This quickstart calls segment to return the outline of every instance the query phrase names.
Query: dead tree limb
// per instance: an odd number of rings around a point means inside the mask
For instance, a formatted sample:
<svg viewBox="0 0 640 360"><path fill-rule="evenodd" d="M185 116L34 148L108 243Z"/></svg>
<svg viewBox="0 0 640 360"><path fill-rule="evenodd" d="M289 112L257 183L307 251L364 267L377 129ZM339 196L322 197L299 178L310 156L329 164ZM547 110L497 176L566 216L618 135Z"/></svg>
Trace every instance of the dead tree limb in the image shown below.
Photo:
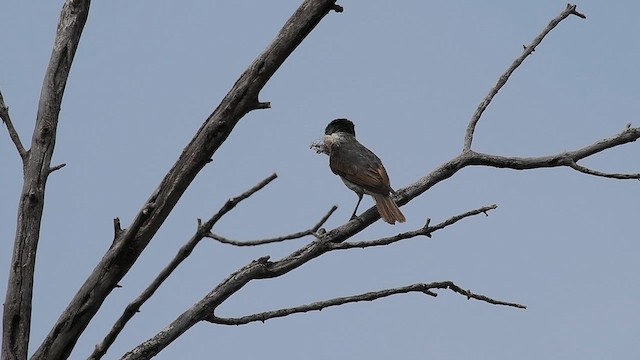
<svg viewBox="0 0 640 360"><path fill-rule="evenodd" d="M404 240L413 238L419 236L424 236L431 238L433 232L443 229L448 226L452 225L465 218L468 217L480 214L484 214L488 216L488 211L496 209L497 205L486 206L454 216L440 223L430 227L430 219L427 219L426 223L422 228L412 231L401 233L397 235L369 241L331 243L330 246L333 250L341 250L359 248L363 248L389 245Z"/></svg>
<svg viewBox="0 0 640 360"><path fill-rule="evenodd" d="M373 206L357 218L325 234L319 239L275 262L269 261L269 257L261 257L233 273L203 298L183 313L164 329L126 354L122 359L148 359L163 349L198 322L212 319L217 307L252 280L278 277L331 250L334 244L342 242L363 230L379 219L379 214ZM640 128L628 128L620 134L573 151L550 156L526 158L506 157L477 153L470 150L471 141L477 120L472 120L465 141L465 149L461 154L442 165L415 183L396 192L395 199L401 206L422 194L436 184L454 175L460 170L468 166L479 165L522 170L549 167L568 166L568 158L575 162L610 148L635 141L640 137ZM473 294L446 281L450 289L471 298ZM572 14L582 17L571 4L561 15L561 20ZM494 300L478 295L478 299L490 302ZM541 39L547 34L543 33Z"/></svg>
<svg viewBox="0 0 640 360"><path fill-rule="evenodd" d="M10 117L8 105L7 107L2 94L0 90L0 117L6 125L8 133L17 150L19 155L22 160L24 166L28 158L28 153L24 147L20 139L19 135L12 122Z"/></svg>
<svg viewBox="0 0 640 360"><path fill-rule="evenodd" d="M496 84L478 106L469 123L465 134L463 151L467 151L471 149L475 128L483 113L489 105L494 97L507 82L512 73L521 65L526 58L534 52L536 47L542 42L546 35L550 32L563 20L572 15L585 19L586 16L576 11L576 5L567 4L566 9L550 22L545 28L532 42L529 46L525 46L523 52L499 78Z"/></svg>
<svg viewBox="0 0 640 360"><path fill-rule="evenodd" d="M490 304L526 309L526 306L520 304L492 299L483 295L473 293L469 290L464 290L450 281L436 282L427 284L423 283L418 283L402 287L388 289L377 291L369 292L357 295L336 298L312 303L295 307L263 312L235 318L223 318L212 314L204 320L215 324L230 325L242 325L257 321L264 322L270 319L285 317L292 314L299 313L305 313L311 311L319 311L329 307L337 306L364 301L372 301L394 295L415 292L422 293L429 296L436 297L439 295L431 290L437 289L449 289L468 298L486 302Z"/></svg>
<svg viewBox="0 0 640 360"><path fill-rule="evenodd" d="M267 256L254 261L232 274L201 300L181 315L164 330L126 354L122 359L147 359L155 355L186 331L198 322L210 320L216 308L228 298L252 280L277 277L301 266L313 259L329 251L340 249L339 243L335 242L335 230L299 250L276 262L270 262ZM453 217L429 229L429 234L456 222L464 218L486 212L496 207L492 205L464 213ZM509 303L497 301L486 297L478 298L478 299L495 304L514 306ZM381 297L403 292L397 289L383 290L381 294L389 293ZM451 289L457 292L457 287L450 282L434 283L451 285ZM471 298L467 291L463 293ZM373 296L365 294L360 296ZM336 303L330 306L340 305ZM328 302L337 301L333 299ZM521 304L516 307L523 307ZM339 228L343 228L349 224Z"/></svg>
<svg viewBox="0 0 640 360"><path fill-rule="evenodd" d="M162 331L129 352L122 358L127 360L138 359L147 359L158 353L194 325L201 321L211 320L215 310L219 305L249 282L253 280L277 277L282 275L329 251L336 249L335 244L342 236L341 232L357 221L352 221L328 233L319 239L278 261L274 262L269 261L269 257L263 257L254 261L232 274L196 304L182 314ZM503 302L491 299L480 295L478 299L492 303L520 307L524 307L521 305ZM464 295L472 298L476 298L468 291L463 291ZM453 285L451 289L458 292L452 283L446 282L441 284ZM403 291L391 289L386 291L399 293ZM451 219L443 223L457 221ZM457 217L463 218L464 214ZM336 303L330 306L340 305ZM370 296L365 294L360 296ZM329 301L339 301L334 299Z"/></svg>
<svg viewBox="0 0 640 360"><path fill-rule="evenodd" d="M243 116L252 110L268 108L271 104L258 100L259 92L284 61L334 6L335 0L306 0L295 12L282 28L274 40L259 56L240 77L212 114L206 120L173 166L136 216L129 228L123 230L71 301L34 355L33 360L60 360L68 357L79 337L107 297L141 254L192 181L226 139Z"/></svg>
<svg viewBox="0 0 640 360"><path fill-rule="evenodd" d="M95 360L102 358L129 321L139 310L141 306L145 303L185 259L190 255L197 245L220 219L242 201L246 199L263 188L278 177L274 173L237 197L231 198L207 221L203 224L199 218L198 227L195 234L180 248L175 256L170 262L141 294L128 305L102 341L95 346L94 350L88 359Z"/></svg>
<svg viewBox="0 0 640 360"><path fill-rule="evenodd" d="M13 254L9 274L3 317L2 359L27 359L31 318L34 273L35 269L36 255L45 198L45 190L48 176L51 172L50 166L55 144L58 119L64 92L71 67L89 11L90 0L67 0L63 6L49 63L46 70L40 96L35 126L30 148L27 152L22 145L8 115L8 110L2 98L0 106L0 113L9 131L11 137L23 161L24 182L19 202L16 231Z"/></svg>
<svg viewBox="0 0 640 360"><path fill-rule="evenodd" d="M228 239L217 234L209 232L206 236L215 240L221 243L242 247L247 246L256 246L280 242L297 239L310 235L313 235L319 237L320 235L316 233L321 227L338 208L334 205L312 228L294 233L277 237L265 239L246 241L240 241Z"/></svg>

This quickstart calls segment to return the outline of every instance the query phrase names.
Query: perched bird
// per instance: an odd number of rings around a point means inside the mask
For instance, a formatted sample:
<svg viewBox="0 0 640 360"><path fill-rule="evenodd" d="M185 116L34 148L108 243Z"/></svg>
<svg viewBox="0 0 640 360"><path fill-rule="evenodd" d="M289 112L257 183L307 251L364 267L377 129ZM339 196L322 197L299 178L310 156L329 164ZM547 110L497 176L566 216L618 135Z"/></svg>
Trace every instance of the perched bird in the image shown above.
<svg viewBox="0 0 640 360"><path fill-rule="evenodd" d="M340 176L345 185L357 194L359 200L350 219L356 218L356 212L364 194L372 196L375 201L378 211L383 220L390 224L397 222L405 222L406 219L390 196L394 191L391 187L388 175L380 159L371 151L356 140L354 123L349 120L341 118L331 121L325 129L324 143L325 149L329 156L329 164L333 173Z"/></svg>

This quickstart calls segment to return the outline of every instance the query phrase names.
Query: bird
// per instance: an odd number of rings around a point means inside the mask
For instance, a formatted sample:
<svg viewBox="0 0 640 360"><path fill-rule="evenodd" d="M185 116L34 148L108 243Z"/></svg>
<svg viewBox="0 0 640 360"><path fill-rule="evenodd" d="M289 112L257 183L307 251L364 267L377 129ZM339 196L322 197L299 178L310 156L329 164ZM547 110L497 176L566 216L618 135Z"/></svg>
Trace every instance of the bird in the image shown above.
<svg viewBox="0 0 640 360"><path fill-rule="evenodd" d="M345 118L338 118L330 122L325 129L323 141L325 149L329 156L329 166L333 173L339 176L346 186L357 194L358 201L350 219L356 218L356 213L364 194L372 196L380 215L384 221L392 225L396 222L402 223L407 220L393 200L390 195L395 193L391 186L388 174L379 157L370 150L356 140L355 127L353 122Z"/></svg>

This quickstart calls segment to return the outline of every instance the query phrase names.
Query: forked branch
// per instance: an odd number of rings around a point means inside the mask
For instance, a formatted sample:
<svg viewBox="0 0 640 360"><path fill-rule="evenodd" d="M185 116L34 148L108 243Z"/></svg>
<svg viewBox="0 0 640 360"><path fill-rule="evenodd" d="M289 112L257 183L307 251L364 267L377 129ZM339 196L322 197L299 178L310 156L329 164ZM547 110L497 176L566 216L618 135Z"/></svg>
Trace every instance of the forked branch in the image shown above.
<svg viewBox="0 0 640 360"><path fill-rule="evenodd" d="M102 341L95 346L94 350L89 359L94 360L102 358L129 321L139 310L142 306L155 292L183 261L187 259L197 245L220 219L242 201L246 199L263 188L278 177L275 173L260 182L256 185L238 196L230 199L221 207L219 211L203 224L198 218L198 227L194 235L180 248L175 256L171 261L142 293L128 305ZM121 232L119 220L114 220L114 225L116 236Z"/></svg>
<svg viewBox="0 0 640 360"><path fill-rule="evenodd" d="M567 166L586 174L606 177L618 179L637 179L637 174L616 174L605 176L606 174L593 171L577 165L577 162L608 149L628 143L634 142L640 138L640 127L633 128L629 127L624 130L620 133L611 137L604 139L579 149L553 155L534 157L510 157L487 154L470 151L460 156L464 163L470 165L479 165L520 170Z"/></svg>
<svg viewBox="0 0 640 360"><path fill-rule="evenodd" d="M238 122L250 111L267 107L267 103L258 99L260 91L292 52L334 7L335 0L305 0L285 24L272 42L249 66L236 82L218 106L206 120L160 183L134 218L132 225L122 231L88 277L55 324L34 356L34 360L45 359L62 359L68 356L85 328L96 313L106 298L130 269L154 236L181 197L200 171L209 163L213 155L226 140ZM146 352L143 357L149 357L154 355Z"/></svg>
<svg viewBox="0 0 640 360"><path fill-rule="evenodd" d="M471 299L482 301L492 304L526 309L525 305L497 300L491 298L483 295L473 293L469 290L464 290L450 281L444 281L446 282L418 283L403 287L387 289L378 291L369 292L357 295L337 298L321 301L295 307L279 309L279 310L263 312L236 318L227 318L219 317L213 314L205 318L206 321L217 324L230 325L242 325L257 321L264 322L267 320L286 316L297 313L305 313L311 311L319 311L329 307L365 301L372 301L394 295L415 292L421 293L436 298L438 294L432 291L438 289L447 289Z"/></svg>
<svg viewBox="0 0 640 360"><path fill-rule="evenodd" d="M249 318L227 320L215 317L216 308L252 280L278 277L295 269L333 249L340 247L343 242L365 229L379 219L378 211L373 207L361 214L358 221L351 221L322 235L319 239L276 261L270 261L268 257L260 258L231 274L203 298L179 316L163 330L125 355L124 359L138 359L152 356L165 347L194 325L200 321L209 321L221 323L235 323L249 321L259 321L268 317L286 316L286 312L293 313L291 309L283 309L284 313L273 312L253 315ZM465 139L465 151L434 170L413 184L397 191L395 198L399 205L403 205L427 191L433 186L453 176L460 170L468 166L478 165L523 170L549 167L568 166L567 159L571 159L575 162L610 148L636 141L640 135L640 128L630 128L617 135L576 150L555 155L530 158L506 157L477 153L470 150L474 129L482 113L495 94L490 95L470 124ZM450 282L444 282L439 284L467 297L501 305L523 307L522 305L498 301L463 289ZM574 6L570 6L558 18L554 19L542 35L530 47L530 51L537 46L544 36L563 19L572 14L579 16ZM498 84L494 89L496 93L519 64L516 64ZM296 312L314 310L320 306L314 304L292 309ZM321 306L333 306L346 300L342 298L328 301ZM424 235L435 230L423 231ZM364 298L354 298L361 302ZM314 150L322 152L320 147ZM455 216L451 221L457 221ZM376 295L367 295L375 298ZM461 218L467 217L462 214Z"/></svg>

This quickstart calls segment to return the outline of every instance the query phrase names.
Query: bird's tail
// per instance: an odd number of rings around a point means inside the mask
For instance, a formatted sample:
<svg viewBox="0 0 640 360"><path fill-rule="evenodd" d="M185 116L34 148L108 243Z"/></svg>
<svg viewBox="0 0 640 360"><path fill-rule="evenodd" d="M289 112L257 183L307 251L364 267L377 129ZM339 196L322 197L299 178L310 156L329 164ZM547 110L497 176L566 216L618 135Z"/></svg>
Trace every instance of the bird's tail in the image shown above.
<svg viewBox="0 0 640 360"><path fill-rule="evenodd" d="M379 213L383 220L388 223L393 225L396 221L402 223L406 221L405 217L390 196L380 195L375 195L374 198Z"/></svg>

